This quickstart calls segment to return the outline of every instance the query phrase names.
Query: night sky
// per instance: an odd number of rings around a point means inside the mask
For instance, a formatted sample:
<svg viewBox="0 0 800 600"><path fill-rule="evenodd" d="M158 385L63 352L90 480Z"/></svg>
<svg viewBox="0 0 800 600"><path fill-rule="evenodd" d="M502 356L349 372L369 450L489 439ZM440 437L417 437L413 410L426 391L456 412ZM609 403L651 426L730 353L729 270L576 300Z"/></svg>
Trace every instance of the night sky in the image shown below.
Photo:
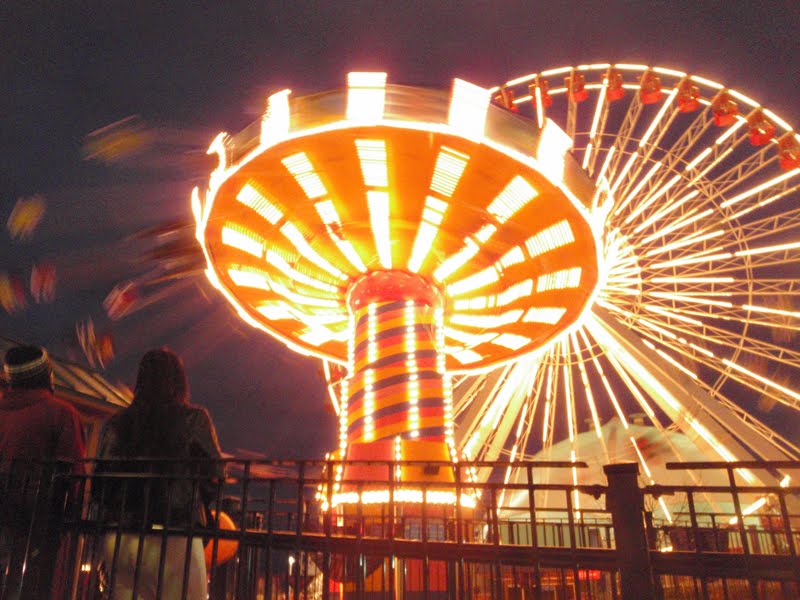
<svg viewBox="0 0 800 600"><path fill-rule="evenodd" d="M750 96L796 125L800 120L800 4L796 0L695 2L678 1L490 2L191 2L42 2L6 0L0 8L0 219L5 222L17 198L42 193L49 209L32 241L12 243L4 229L0 237L0 269L28 278L32 263L54 262L60 275L56 301L50 305L31 304L16 316L0 311L0 335L47 345L55 354L75 355L74 323L91 316L99 329L114 335L117 355L104 374L111 380L133 385L137 360L148 348L167 344L185 357L195 402L209 407L225 450L243 448L282 457L318 457L335 446L335 418L328 409L320 364L295 354L240 322L202 277L183 282L162 301L115 323L104 316L100 302L115 284L145 271L136 261L143 244L127 237L143 228L190 216L189 191L208 173L203 151L219 130L235 133L262 113L268 93L287 87L297 96L343 86L348 70L387 70L390 82L445 88L456 75L487 87L529 72L584 62L634 62L670 67L715 79ZM156 136L144 154L113 165L81 160L86 133L133 114Z"/></svg>

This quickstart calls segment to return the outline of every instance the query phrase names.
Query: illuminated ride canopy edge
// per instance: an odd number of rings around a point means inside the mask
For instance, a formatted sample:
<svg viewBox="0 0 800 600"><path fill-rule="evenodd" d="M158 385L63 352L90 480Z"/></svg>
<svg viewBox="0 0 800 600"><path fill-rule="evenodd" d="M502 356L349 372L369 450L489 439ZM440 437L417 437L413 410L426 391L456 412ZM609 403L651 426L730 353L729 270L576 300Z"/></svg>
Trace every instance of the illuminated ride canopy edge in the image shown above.
<svg viewBox="0 0 800 600"><path fill-rule="evenodd" d="M764 424L741 399L753 399L766 409L800 409L800 394L792 388L800 363L794 344L800 316L796 271L798 258L800 137L785 120L742 93L702 77L660 67L605 63L562 67L520 77L487 91L456 80L451 94L386 85L384 74L351 74L347 91L290 100L288 90L271 96L265 118L232 139L221 134L210 147L221 159L202 202L197 189L192 202L211 280L236 305L243 318L300 351L325 358L332 399L340 419L340 458L439 458L485 460L529 458L539 447L545 454L560 437L569 441L571 461L590 459L576 442L583 416L602 444L602 461L613 462L615 454L602 435L602 421L617 417L647 484L655 475L626 415L641 411L679 462L686 457L672 435L679 431L707 460L798 459L800 448ZM387 288L399 287L394 276L423 283L411 297L376 298L357 316L349 293L361 277L383 277ZM739 470L736 475L748 483L789 485L796 473ZM387 490L373 490L357 499L352 490L342 492L342 502L381 502ZM265 232L234 227L254 212L272 227ZM234 216L208 219L223 190ZM393 361L402 382L399 388L393 382L371 359ZM446 441L415 454L427 434L443 432ZM504 480L524 484L526 472L509 465ZM429 399L413 381L424 380L436 390ZM407 496L419 502L421 490L409 488ZM216 242L205 234L214 222ZM662 517L671 518L662 496ZM695 484L703 474L688 472Z"/></svg>
<svg viewBox="0 0 800 600"><path fill-rule="evenodd" d="M220 133L209 149L220 157L203 198L196 188L192 200L198 238L208 263L207 276L246 321L300 351L348 368L335 404L340 421L339 459L456 461L450 372L479 373L533 354L571 330L591 304L602 272L602 226L608 202L569 153L570 140L554 122L523 119L491 104L489 91L456 79L450 93L388 85L383 73L350 73L347 89L294 100L286 90L271 96L263 119L233 138ZM405 467L398 472L398 481L453 481L452 471L428 476L419 468ZM345 479L381 479L366 466L359 472L337 473ZM333 499L334 503L354 502L353 492L344 490ZM442 491L430 490L433 501L455 502ZM418 498L420 490L408 488L399 497ZM375 498L382 498L385 490L373 490Z"/></svg>

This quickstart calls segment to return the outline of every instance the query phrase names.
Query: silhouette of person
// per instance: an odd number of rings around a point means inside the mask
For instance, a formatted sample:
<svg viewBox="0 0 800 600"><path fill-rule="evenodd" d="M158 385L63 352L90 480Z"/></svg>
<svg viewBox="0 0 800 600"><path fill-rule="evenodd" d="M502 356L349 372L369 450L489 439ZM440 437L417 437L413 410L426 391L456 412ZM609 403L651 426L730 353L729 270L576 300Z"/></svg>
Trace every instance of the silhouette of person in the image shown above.
<svg viewBox="0 0 800 600"><path fill-rule="evenodd" d="M193 537L187 554L187 537L168 535L165 556L161 555L163 536L156 530L165 527L205 526L206 522L206 506L215 498L217 487L224 478L224 469L215 429L206 409L188 404L189 386L182 362L176 354L165 348L150 350L141 358L132 405L111 418L101 431L96 472L147 473L154 475L152 479L133 478L95 479L92 496L102 501L102 518L109 522L117 522L125 529L138 531L141 526L150 527L156 531L145 536L138 576L135 582L139 539L139 533L123 533L117 550L115 533L107 534L103 543L107 573L114 572L113 600L132 600L133 588L137 589L137 599L155 599L158 587L158 571L163 560L162 598L183 598L184 569L188 561L188 584L185 597L189 600L206 600L206 570L202 538ZM101 459L128 459L113 461Z"/></svg>

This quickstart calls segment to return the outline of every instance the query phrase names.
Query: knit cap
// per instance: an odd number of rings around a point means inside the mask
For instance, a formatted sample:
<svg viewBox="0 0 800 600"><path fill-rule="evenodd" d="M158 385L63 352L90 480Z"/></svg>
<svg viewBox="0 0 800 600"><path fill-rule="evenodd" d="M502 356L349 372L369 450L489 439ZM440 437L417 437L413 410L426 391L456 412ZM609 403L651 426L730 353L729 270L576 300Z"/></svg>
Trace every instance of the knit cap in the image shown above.
<svg viewBox="0 0 800 600"><path fill-rule="evenodd" d="M44 348L33 346L19 346L10 349L6 352L3 367L5 378L10 386L14 387L41 376L49 376L52 372L52 365L48 353Z"/></svg>

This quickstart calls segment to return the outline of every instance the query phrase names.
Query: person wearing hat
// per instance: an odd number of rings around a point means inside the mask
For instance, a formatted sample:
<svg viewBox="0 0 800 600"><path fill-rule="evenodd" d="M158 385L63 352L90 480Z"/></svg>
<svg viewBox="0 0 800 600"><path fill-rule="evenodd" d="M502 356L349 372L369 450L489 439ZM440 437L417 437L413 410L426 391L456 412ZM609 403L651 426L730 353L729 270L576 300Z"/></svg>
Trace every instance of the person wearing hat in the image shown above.
<svg viewBox="0 0 800 600"><path fill-rule="evenodd" d="M85 449L81 424L76 408L54 397L52 364L45 349L33 346L18 346L8 350L4 358L3 371L5 381L0 399L0 580L1 589L7 590L11 598L44 598L50 596L49 582L56 551L59 547L58 532L54 528L51 508L57 506L67 492L62 480L52 478L53 461L71 462L73 473L82 473Z"/></svg>
<svg viewBox="0 0 800 600"><path fill-rule="evenodd" d="M18 346L8 350L5 356L3 368L8 387L0 400L0 472L7 472L13 461L45 461L58 459L72 462L84 458L85 449L82 430L78 414L74 407L54 397L52 365L46 349L33 346Z"/></svg>

